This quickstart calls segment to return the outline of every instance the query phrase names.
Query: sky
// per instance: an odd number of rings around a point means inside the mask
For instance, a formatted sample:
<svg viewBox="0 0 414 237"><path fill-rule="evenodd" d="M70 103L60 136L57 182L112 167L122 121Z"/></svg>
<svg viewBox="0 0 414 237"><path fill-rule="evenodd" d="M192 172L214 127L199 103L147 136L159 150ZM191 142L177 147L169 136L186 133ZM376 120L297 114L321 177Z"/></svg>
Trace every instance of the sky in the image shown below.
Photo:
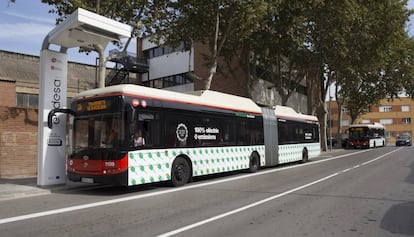
<svg viewBox="0 0 414 237"><path fill-rule="evenodd" d="M18 0L14 3L11 3L7 0L0 0L0 50L8 51L32 55L39 56L43 41L45 37L55 26L57 15L48 12L52 7L43 3L39 0ZM95 51L88 54L78 52L79 48L72 48L67 51L69 61L95 65L96 59L98 55ZM133 39L127 51L135 53L135 42ZM106 50L106 55L108 55L108 50L117 48L110 43L109 43ZM58 50L59 48L55 46L52 46L48 48Z"/></svg>
<svg viewBox="0 0 414 237"><path fill-rule="evenodd" d="M45 37L55 26L55 20L58 16L47 12L52 8L48 5L43 3L39 0L18 0L14 3L10 3L9 0L0 0L0 50L3 50L32 55L39 56L42 44ZM77 48L72 48L67 51L69 61L90 64L95 64L98 54L92 51L88 56L84 53L79 53ZM412 18L412 23L409 23L407 27L410 35L414 35L414 15ZM134 39L128 49L129 52L135 52L135 42ZM108 50L116 47L110 44L109 43L105 54L108 55ZM414 0L409 0L409 8L414 8Z"/></svg>

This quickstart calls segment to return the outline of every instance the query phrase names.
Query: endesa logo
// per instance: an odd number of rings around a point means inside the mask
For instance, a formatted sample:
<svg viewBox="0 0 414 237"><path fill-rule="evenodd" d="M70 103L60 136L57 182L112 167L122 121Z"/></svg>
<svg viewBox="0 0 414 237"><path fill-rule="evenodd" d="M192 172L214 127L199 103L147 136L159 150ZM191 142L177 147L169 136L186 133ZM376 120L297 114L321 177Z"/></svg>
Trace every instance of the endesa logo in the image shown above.
<svg viewBox="0 0 414 237"><path fill-rule="evenodd" d="M63 63L63 62L55 57L52 57L51 60L52 63Z"/></svg>
<svg viewBox="0 0 414 237"><path fill-rule="evenodd" d="M55 80L53 82L53 90L52 100L51 102L53 106L53 109L57 109L61 108L61 91L62 93L61 86L61 80L57 78L55 78ZM59 124L60 121L58 117L54 115L53 119L53 123L55 124Z"/></svg>
<svg viewBox="0 0 414 237"><path fill-rule="evenodd" d="M58 71L62 71L62 68L58 65L63 63L62 62L62 61L56 58L56 57L52 57L54 58L51 58L51 62L52 64L50 68L52 71L56 70ZM58 66L55 65L57 64Z"/></svg>

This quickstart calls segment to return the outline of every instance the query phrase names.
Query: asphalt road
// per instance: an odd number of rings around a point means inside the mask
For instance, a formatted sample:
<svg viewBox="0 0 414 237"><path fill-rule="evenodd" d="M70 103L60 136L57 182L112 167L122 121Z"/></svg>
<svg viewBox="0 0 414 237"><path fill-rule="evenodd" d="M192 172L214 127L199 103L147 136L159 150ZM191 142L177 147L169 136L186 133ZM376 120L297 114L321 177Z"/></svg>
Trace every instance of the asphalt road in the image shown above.
<svg viewBox="0 0 414 237"><path fill-rule="evenodd" d="M123 188L100 186L75 190L65 190L46 195L0 202L0 236L210 236L414 236L414 147L387 147L368 150L348 150L332 154L332 157L325 156L305 164L295 164L264 169L254 174L239 173L202 179L180 188L172 188L162 184Z"/></svg>

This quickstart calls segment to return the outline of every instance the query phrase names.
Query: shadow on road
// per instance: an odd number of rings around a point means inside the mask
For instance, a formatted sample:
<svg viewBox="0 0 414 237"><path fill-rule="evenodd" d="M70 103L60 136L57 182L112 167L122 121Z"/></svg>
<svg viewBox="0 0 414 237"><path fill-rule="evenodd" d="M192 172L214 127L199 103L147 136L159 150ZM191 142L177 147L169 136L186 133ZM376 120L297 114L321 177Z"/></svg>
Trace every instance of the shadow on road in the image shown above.
<svg viewBox="0 0 414 237"><path fill-rule="evenodd" d="M155 191L153 190L159 191L167 189L174 189L171 183L167 181L147 184L141 184L141 185L125 187L121 186L117 186L98 184L87 184L69 181L66 185L61 188L56 188L51 190L52 193L56 193L70 195L76 195L80 194L83 195L98 196L119 197L124 195L133 194L141 194L146 192ZM240 171L234 171L232 172L223 173L217 174L207 175L199 177L194 177L191 182L199 183L216 179L244 174L246 172Z"/></svg>
<svg viewBox="0 0 414 237"><path fill-rule="evenodd" d="M400 203L393 206L388 210L381 222L381 228L385 229L392 233L414 236L414 202L403 202L405 203ZM414 184L414 162L412 162L410 166L411 171L409 175L407 176L405 180L407 183Z"/></svg>
<svg viewBox="0 0 414 237"><path fill-rule="evenodd" d="M408 203L403 203L392 206L387 212L381 222L381 228L385 229L392 233L394 233L412 236L414 235L414 202L406 202Z"/></svg>
<svg viewBox="0 0 414 237"><path fill-rule="evenodd" d="M407 176L405 180L407 183L414 184L414 161L413 161L410 166L411 171L409 175Z"/></svg>

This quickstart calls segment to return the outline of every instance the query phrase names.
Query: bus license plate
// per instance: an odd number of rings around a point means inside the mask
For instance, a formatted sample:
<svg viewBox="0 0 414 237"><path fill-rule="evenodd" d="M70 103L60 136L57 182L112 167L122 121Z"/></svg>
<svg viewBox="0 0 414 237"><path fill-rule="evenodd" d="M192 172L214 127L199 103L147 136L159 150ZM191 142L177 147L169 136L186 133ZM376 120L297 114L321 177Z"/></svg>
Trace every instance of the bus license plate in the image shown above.
<svg viewBox="0 0 414 237"><path fill-rule="evenodd" d="M89 183L93 184L94 182L93 178L81 178L81 182L85 183Z"/></svg>

